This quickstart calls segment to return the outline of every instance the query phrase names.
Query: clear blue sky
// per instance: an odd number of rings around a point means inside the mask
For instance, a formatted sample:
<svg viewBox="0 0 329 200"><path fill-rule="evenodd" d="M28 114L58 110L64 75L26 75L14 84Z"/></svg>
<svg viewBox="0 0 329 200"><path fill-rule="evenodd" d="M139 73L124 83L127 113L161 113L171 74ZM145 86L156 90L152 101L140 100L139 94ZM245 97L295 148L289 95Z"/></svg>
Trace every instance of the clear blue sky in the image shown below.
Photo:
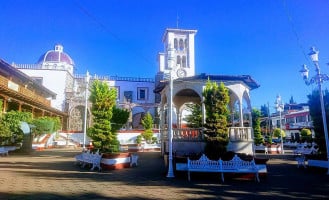
<svg viewBox="0 0 329 200"><path fill-rule="evenodd" d="M164 1L152 0L102 0L55 0L49 1L29 0L0 0L0 58L10 63L36 63L40 56L48 50L52 49L56 43L61 43L64 47L64 51L72 57L76 64L76 73L83 74L88 69L91 74L142 77L149 77L153 78L157 70L156 54L163 51L162 36L166 28L176 28L178 15L178 27L184 29L198 29L195 39L196 57L196 73L236 75L249 74L262 86L251 92L252 106L258 108L268 102L273 109L276 94L281 94L283 101L288 102L291 96L299 103L308 101L306 96L317 86L305 86L299 73L302 64L309 65L311 75L314 75L314 68L307 56L310 46L315 45L320 51L320 64L323 73L328 73L329 51L329 0L232 0L228 1L202 0L168 0ZM324 88L328 88L328 83L324 83Z"/></svg>

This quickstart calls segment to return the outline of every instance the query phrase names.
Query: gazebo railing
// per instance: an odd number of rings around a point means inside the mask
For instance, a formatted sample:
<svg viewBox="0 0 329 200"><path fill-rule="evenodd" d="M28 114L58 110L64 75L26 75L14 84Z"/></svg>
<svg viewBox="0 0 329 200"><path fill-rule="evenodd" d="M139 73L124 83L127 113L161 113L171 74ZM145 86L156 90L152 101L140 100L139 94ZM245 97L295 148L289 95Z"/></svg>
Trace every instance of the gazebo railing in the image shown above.
<svg viewBox="0 0 329 200"><path fill-rule="evenodd" d="M204 137L203 130L202 128L173 128L173 140L178 140L183 141L181 140L188 141L203 141ZM162 130L162 138L163 140L167 140L168 138L168 129L164 129L166 130Z"/></svg>
<svg viewBox="0 0 329 200"><path fill-rule="evenodd" d="M230 141L249 141L253 140L252 128L250 127L230 127L229 130L229 137Z"/></svg>
<svg viewBox="0 0 329 200"><path fill-rule="evenodd" d="M203 141L204 139L204 135L203 128L173 128L173 140L180 141ZM229 140L233 142L236 141L252 141L253 139L252 128L250 127L231 127L227 130L229 130ZM161 139L165 141L166 140L168 140L168 129L162 129L161 132Z"/></svg>

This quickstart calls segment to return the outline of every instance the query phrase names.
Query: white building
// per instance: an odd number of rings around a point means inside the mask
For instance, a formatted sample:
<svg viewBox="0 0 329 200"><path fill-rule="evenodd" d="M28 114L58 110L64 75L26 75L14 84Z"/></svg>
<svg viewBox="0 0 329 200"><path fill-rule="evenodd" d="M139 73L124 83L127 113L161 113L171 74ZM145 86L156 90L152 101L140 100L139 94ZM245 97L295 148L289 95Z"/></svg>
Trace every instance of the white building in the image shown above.
<svg viewBox="0 0 329 200"><path fill-rule="evenodd" d="M76 132L81 132L83 129L85 104L86 86L85 75L74 74L74 62L72 58L63 51L63 45L57 44L54 49L48 51L42 55L36 64L17 64L13 63L13 66L17 68L40 83L44 86L57 94L56 99L51 99L51 106L57 109L68 113L68 121L64 123L64 130ZM97 75L91 76L89 87L94 79L106 81L110 87L116 88L118 92L117 101L117 106L131 110L131 116L126 128L142 128L140 121L142 117L146 112L150 112L154 116L154 111L156 106L155 101L155 97L153 93L154 87L154 80L150 78L122 77ZM88 108L88 118L87 123L89 127L91 122L90 115L91 111L90 110L91 106L89 103Z"/></svg>

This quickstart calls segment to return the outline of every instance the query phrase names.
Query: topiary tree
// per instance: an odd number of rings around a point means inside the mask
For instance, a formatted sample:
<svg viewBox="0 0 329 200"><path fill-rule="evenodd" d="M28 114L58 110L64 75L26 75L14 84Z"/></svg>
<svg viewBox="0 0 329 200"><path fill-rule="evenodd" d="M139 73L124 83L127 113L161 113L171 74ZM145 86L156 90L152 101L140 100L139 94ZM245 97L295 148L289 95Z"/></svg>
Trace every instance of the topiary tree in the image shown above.
<svg viewBox="0 0 329 200"><path fill-rule="evenodd" d="M153 134L153 129L152 131L153 125L153 120L152 115L148 112L144 117L141 122L144 128L144 132L142 133L142 137L144 138L147 143L153 143L154 139Z"/></svg>
<svg viewBox="0 0 329 200"><path fill-rule="evenodd" d="M205 152L209 158L213 159L217 159L226 152L226 147L228 143L228 130L227 126L228 124L227 119L229 114L228 105L230 99L228 90L222 82L219 86L216 82L211 82L209 79L204 89L203 94L206 112L205 136L206 142Z"/></svg>
<svg viewBox="0 0 329 200"><path fill-rule="evenodd" d="M102 82L96 79L92 84L91 89L91 93L89 99L92 103L93 126L88 129L88 135L93 141L93 145L97 148L104 152L119 152L119 142L117 139L117 132L113 131L111 121L113 114L113 107L115 106L117 91L113 88L110 89L106 82Z"/></svg>
<svg viewBox="0 0 329 200"><path fill-rule="evenodd" d="M252 109L252 123L254 134L254 143L257 145L264 143L264 139L261 133L260 119L261 115L261 111L257 109Z"/></svg>
<svg viewBox="0 0 329 200"><path fill-rule="evenodd" d="M312 140L312 134L311 130L305 128L304 127L301 131L302 140L305 141L311 142Z"/></svg>

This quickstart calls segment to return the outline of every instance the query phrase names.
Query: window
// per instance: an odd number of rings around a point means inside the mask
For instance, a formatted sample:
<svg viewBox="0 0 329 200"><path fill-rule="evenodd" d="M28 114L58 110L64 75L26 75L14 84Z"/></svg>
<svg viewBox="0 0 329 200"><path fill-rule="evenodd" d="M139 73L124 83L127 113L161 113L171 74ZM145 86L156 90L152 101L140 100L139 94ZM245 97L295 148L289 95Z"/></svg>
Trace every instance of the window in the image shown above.
<svg viewBox="0 0 329 200"><path fill-rule="evenodd" d="M142 88L137 88L138 91L137 100L147 100L148 98L148 88L142 87L144 88L140 87Z"/></svg>
<svg viewBox="0 0 329 200"><path fill-rule="evenodd" d="M124 99L125 97L124 101L128 102L132 102L133 91L124 91Z"/></svg>
<svg viewBox="0 0 329 200"><path fill-rule="evenodd" d="M176 61L176 65L182 66L181 65L181 57L179 56L178 55Z"/></svg>
<svg viewBox="0 0 329 200"><path fill-rule="evenodd" d="M174 40L174 47L176 51L178 48L178 42L176 38Z"/></svg>
<svg viewBox="0 0 329 200"><path fill-rule="evenodd" d="M186 68L187 67L186 60L186 56L183 56L182 59L182 67Z"/></svg>
<svg viewBox="0 0 329 200"><path fill-rule="evenodd" d="M184 50L184 44L183 39L180 39L179 42L179 50Z"/></svg>

